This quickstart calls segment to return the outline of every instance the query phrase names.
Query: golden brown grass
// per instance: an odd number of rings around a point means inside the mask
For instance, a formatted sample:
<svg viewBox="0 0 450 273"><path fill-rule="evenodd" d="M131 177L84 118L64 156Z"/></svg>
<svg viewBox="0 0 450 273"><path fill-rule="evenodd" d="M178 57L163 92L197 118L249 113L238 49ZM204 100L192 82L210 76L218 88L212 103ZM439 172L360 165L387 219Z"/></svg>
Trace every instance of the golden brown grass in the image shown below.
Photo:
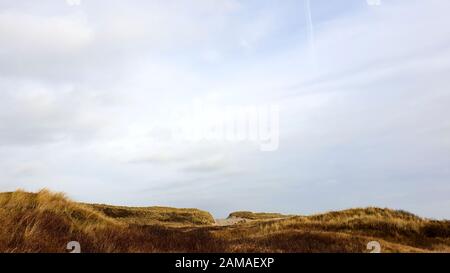
<svg viewBox="0 0 450 273"><path fill-rule="evenodd" d="M240 211L238 212L234 212L229 215L230 218L234 217L235 218L239 218L251 220L264 220L269 219L284 218L289 217L291 216L281 214L279 213L257 213L246 211Z"/></svg>
<svg viewBox="0 0 450 273"><path fill-rule="evenodd" d="M367 208L365 209L355 209L310 216L297 216L269 221L259 221L246 223L228 230L227 238L238 238L243 241L259 241L254 244L261 251L261 241L265 242L269 250L282 252L286 249L296 252L364 252L368 241L382 241L384 251L395 252L450 252L450 221L436 221L424 219L403 211L396 211L388 209Z"/></svg>
<svg viewBox="0 0 450 273"><path fill-rule="evenodd" d="M65 247L69 241L79 241L83 252L367 252L366 246L369 241L380 241L383 252L450 252L450 222L423 219L406 212L375 208L355 209L310 216L287 216L275 214L232 213L232 217L242 217L252 220L237 225L222 227L212 225L212 218L209 213L193 209L178 209L154 207L148 208L133 208L74 203L61 194L55 194L45 190L35 194L20 191L0 194L0 252L66 252Z"/></svg>
<svg viewBox="0 0 450 273"><path fill-rule="evenodd" d="M105 205L99 205L96 204L92 205L86 205L109 217L129 224L146 225L154 225L177 226L206 225L211 225L215 223L213 216L210 213L196 209L182 209L163 207L124 207Z"/></svg>

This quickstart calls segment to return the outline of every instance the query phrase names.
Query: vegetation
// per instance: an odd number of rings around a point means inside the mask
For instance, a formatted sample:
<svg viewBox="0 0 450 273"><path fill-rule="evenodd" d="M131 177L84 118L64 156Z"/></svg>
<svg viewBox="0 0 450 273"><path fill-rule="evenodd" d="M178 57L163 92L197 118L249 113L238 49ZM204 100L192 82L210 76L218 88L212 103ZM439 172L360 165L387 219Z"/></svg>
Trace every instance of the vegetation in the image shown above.
<svg viewBox="0 0 450 273"><path fill-rule="evenodd" d="M157 224L175 226L198 225L211 225L216 222L210 213L196 209L181 209L162 207L149 207L143 208L123 207L104 205L86 205L100 212L109 217L122 222L130 224L147 225L153 225Z"/></svg>
<svg viewBox="0 0 450 273"><path fill-rule="evenodd" d="M55 194L45 190L35 194L21 191L0 194L0 252L66 252L66 244L71 241L79 241L83 252L367 252L367 243L371 241L381 242L383 252L450 252L450 222L424 219L403 211L375 208L355 209L309 216L285 216L277 214L256 214L248 212L234 213L230 216L250 219L239 224L228 226L213 225L211 214L194 209L150 208L132 208L101 205L80 204L69 200L62 194Z"/></svg>
<svg viewBox="0 0 450 273"><path fill-rule="evenodd" d="M239 218L251 220L260 220L271 219L282 218L291 217L289 216L277 213L257 213L246 211L240 211L238 212L234 212L229 215L229 218Z"/></svg>

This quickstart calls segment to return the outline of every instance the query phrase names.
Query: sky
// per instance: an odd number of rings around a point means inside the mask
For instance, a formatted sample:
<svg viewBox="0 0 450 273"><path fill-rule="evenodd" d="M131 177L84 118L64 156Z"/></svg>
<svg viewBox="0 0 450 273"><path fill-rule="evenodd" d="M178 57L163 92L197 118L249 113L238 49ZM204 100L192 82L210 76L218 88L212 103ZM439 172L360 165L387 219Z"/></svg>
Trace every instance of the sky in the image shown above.
<svg viewBox="0 0 450 273"><path fill-rule="evenodd" d="M231 211L242 210L306 214L357 207L376 206L407 210L424 217L450 219L450 19L450 2L446 0L349 0L345 1L301 0L43 0L0 0L0 191L49 189L63 192L76 201L135 206L153 206L194 207L210 211L217 217L226 217ZM273 120L278 137L276 146L270 151L262 151L255 141L202 140L198 141L177 138L178 127L191 128L220 119L220 114L231 108L271 106L280 110ZM198 103L208 108L199 119L189 119Z"/></svg>

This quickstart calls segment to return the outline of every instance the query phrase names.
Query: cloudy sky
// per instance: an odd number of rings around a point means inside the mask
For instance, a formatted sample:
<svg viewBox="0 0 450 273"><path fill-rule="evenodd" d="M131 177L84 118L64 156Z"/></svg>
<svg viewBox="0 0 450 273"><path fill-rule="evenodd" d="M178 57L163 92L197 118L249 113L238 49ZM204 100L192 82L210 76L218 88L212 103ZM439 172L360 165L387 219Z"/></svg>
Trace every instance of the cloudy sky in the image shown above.
<svg viewBox="0 0 450 273"><path fill-rule="evenodd" d="M139 206L161 205L202 208L222 217L235 210L270 211L305 214L355 207L376 206L408 210L422 216L437 218L450 218L450 19L450 2L446 0L381 0L381 5L369 5L366 0L311 0L310 9L304 0L85 0L77 1L55 0L0 0L0 192L21 189L33 191L43 188L66 192L71 198L80 201ZM199 101L219 107L279 105L279 149L264 153L252 142L203 141L191 142L173 138L173 129L179 120L179 112Z"/></svg>

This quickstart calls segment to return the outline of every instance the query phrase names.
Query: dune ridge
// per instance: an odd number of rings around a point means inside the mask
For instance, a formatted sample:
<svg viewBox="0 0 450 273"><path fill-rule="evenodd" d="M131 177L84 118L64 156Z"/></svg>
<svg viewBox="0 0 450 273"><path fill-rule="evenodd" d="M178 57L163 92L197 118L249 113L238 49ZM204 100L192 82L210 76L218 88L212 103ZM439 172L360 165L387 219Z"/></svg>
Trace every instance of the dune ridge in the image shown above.
<svg viewBox="0 0 450 273"><path fill-rule="evenodd" d="M450 252L450 221L440 221L421 218L405 211L376 208L351 209L308 216L284 215L272 213L234 212L229 217L238 220L229 225L218 225L210 213L196 209L181 209L162 207L139 208L79 203L72 201L63 194L43 190L36 193L29 193L22 191L0 193L0 252L13 253L24 253L35 252L50 253L67 252L66 246L69 241L79 241L83 252L109 253L120 252L133 253L146 252L280 252L288 253L311 252L368 252L367 243L371 241L379 241L383 252Z"/></svg>

